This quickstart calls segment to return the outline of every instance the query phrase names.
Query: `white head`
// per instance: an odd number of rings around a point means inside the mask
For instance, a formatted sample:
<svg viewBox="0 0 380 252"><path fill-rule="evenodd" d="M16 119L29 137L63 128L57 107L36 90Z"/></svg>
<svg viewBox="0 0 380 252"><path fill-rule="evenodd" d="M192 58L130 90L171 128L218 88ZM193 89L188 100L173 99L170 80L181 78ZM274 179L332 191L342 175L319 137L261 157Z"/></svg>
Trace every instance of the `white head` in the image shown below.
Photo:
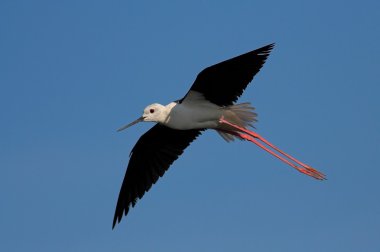
<svg viewBox="0 0 380 252"><path fill-rule="evenodd" d="M156 103L150 105L145 108L142 116L136 120L124 126L117 130L117 131L121 131L133 125L143 121L150 122L162 122L165 120L165 116L164 112L166 107L160 104Z"/></svg>
<svg viewBox="0 0 380 252"><path fill-rule="evenodd" d="M152 122L162 122L164 118L164 114L163 113L165 110L165 106L162 105L157 103L155 103L150 105L145 108L142 116L143 120L143 121Z"/></svg>

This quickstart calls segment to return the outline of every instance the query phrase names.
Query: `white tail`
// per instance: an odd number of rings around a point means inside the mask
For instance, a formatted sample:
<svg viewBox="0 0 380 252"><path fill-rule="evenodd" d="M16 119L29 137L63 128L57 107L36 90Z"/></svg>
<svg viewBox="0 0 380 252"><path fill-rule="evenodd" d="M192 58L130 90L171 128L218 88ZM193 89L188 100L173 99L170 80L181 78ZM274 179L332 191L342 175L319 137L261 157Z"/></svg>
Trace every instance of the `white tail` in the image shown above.
<svg viewBox="0 0 380 252"><path fill-rule="evenodd" d="M256 109L247 102L245 103L236 104L222 108L223 114L224 119L238 126L243 128L254 127L253 125L257 120L257 113L253 112ZM216 130L227 142L232 141L236 138L241 139L235 135L228 134L227 132ZM220 125L220 130L234 131L234 129L225 124Z"/></svg>

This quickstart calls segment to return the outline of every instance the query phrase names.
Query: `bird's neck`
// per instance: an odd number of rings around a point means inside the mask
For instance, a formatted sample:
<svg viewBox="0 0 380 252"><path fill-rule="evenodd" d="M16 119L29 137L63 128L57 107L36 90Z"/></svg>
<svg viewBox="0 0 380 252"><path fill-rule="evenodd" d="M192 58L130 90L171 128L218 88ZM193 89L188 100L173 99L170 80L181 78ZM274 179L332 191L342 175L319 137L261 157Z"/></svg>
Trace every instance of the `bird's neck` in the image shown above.
<svg viewBox="0 0 380 252"><path fill-rule="evenodd" d="M163 114L165 117L166 120L167 118L171 112L174 107L178 105L176 102L172 102L170 103L165 106L164 107Z"/></svg>
<svg viewBox="0 0 380 252"><path fill-rule="evenodd" d="M162 105L162 108L160 110L160 114L158 119L157 122L166 125L168 121L170 118L170 113L172 110L177 104L178 103L172 102L166 105Z"/></svg>

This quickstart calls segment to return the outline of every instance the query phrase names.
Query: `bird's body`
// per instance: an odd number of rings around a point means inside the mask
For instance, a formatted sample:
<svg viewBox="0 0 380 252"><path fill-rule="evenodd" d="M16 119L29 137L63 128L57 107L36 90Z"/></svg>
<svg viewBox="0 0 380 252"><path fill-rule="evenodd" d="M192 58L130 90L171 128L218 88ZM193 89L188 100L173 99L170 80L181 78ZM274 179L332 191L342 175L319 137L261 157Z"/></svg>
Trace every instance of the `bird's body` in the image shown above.
<svg viewBox="0 0 380 252"><path fill-rule="evenodd" d="M142 116L131 123L119 129L119 131L143 121L157 123L139 139L131 152L130 160L120 191L113 222L113 227L136 203L165 172L191 142L197 138L205 129L215 129L227 142L235 139L246 140L254 143L268 152L299 171L320 180L326 179L324 175L311 167L302 163L296 159L282 151L255 132L248 130L256 121L257 114L249 103L233 104L237 99L265 62L274 45L271 44L258 49L209 67L200 72L188 93L180 100L164 105L156 103L150 105L145 108Z"/></svg>
<svg viewBox="0 0 380 252"><path fill-rule="evenodd" d="M188 97L181 102L172 102L165 106L157 103L151 104L144 109L144 121L154 121L173 129L179 130L202 129L222 129L227 128L219 121L222 116L227 120L243 127L250 125L255 122L256 113L253 112L254 108L249 105L249 103L245 103L223 107L219 106L208 101L200 93L193 91L188 94ZM240 108L239 112L236 112L236 108Z"/></svg>
<svg viewBox="0 0 380 252"><path fill-rule="evenodd" d="M165 106L166 112L166 118L162 121L158 121L162 124L170 128L174 129L183 130L196 129L209 128L213 128L217 127L218 120L222 114L222 111L219 106L211 103L201 97L197 97L196 100L185 100L180 103L178 102L173 102ZM200 94L195 92L196 94L193 96L201 96Z"/></svg>
<svg viewBox="0 0 380 252"><path fill-rule="evenodd" d="M218 117L222 114L222 110L218 107L211 103L207 104L186 104L188 103L180 104L175 104L174 107L171 102L170 106L173 106L167 118L163 124L168 127L173 129L184 130L194 129L211 128L216 128L218 124ZM199 111L199 113L194 113L195 111Z"/></svg>

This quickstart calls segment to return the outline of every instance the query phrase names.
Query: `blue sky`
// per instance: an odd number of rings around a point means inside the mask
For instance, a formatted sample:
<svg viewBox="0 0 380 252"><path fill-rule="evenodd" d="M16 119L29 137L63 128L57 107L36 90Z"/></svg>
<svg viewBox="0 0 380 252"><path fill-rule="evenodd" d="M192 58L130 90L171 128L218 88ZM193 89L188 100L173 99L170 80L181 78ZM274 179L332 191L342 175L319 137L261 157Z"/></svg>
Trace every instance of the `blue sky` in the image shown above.
<svg viewBox="0 0 380 252"><path fill-rule="evenodd" d="M0 251L320 251L380 251L380 182L380 129L379 45L380 1L176 1L34 1L0 1L0 168ZM214 131L207 132L189 147L185 153L144 197L115 230L111 230L114 209L130 151L137 140L152 124L141 124L121 133L116 132L117 128L138 117L147 104L158 102L165 104L182 97L191 85L197 73L205 67L276 41L276 46L267 62L239 101L251 101L259 113L258 132L294 156L326 173L329 180L320 182L298 173L250 143L244 142L225 143Z"/></svg>

